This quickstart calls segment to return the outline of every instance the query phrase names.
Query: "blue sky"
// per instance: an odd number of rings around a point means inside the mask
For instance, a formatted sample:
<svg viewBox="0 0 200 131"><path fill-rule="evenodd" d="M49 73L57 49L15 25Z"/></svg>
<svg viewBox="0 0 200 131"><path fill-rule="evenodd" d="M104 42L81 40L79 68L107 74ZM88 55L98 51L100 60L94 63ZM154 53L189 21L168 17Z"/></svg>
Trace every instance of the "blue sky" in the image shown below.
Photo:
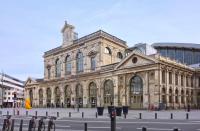
<svg viewBox="0 0 200 131"><path fill-rule="evenodd" d="M0 9L0 68L3 72L23 80L26 80L28 76L42 78L43 76L43 52L61 45L62 39L60 31L63 25L65 20L74 25L80 37L101 29L122 39L127 41L128 45L132 46L137 43L142 42L148 43L161 42L177 42L200 43L200 30L199 26L200 22L200 7L199 9L200 1L198 0L70 0L10 0L1 0Z"/></svg>

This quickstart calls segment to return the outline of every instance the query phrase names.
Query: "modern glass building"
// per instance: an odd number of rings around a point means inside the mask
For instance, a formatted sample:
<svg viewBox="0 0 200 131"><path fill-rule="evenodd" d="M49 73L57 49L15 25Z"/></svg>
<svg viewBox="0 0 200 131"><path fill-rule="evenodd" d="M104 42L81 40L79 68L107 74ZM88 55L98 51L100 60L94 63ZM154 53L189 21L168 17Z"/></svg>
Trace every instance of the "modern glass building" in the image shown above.
<svg viewBox="0 0 200 131"><path fill-rule="evenodd" d="M163 56L168 57L182 63L189 65L200 63L200 44L186 43L155 43L151 45L156 49L157 49L158 53L159 53Z"/></svg>

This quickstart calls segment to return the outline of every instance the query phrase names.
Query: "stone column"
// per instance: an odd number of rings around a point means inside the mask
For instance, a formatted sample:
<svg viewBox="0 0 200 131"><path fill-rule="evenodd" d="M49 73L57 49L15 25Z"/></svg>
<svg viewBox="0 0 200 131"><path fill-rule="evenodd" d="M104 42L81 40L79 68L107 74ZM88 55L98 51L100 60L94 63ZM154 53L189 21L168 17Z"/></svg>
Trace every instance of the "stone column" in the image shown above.
<svg viewBox="0 0 200 131"><path fill-rule="evenodd" d="M46 104L47 98L47 94L45 86L43 89L43 107L46 107L47 103Z"/></svg>
<svg viewBox="0 0 200 131"><path fill-rule="evenodd" d="M169 69L167 69L166 72L166 102L167 106L166 104L167 108L169 105Z"/></svg>

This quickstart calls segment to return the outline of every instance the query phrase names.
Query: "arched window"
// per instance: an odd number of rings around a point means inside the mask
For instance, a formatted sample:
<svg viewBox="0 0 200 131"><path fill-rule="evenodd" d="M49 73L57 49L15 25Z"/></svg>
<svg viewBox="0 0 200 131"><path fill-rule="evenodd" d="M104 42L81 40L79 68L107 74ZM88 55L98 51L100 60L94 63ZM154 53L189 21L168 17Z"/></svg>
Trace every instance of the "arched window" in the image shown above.
<svg viewBox="0 0 200 131"><path fill-rule="evenodd" d="M29 92L30 104L32 107L33 105L33 93L32 88Z"/></svg>
<svg viewBox="0 0 200 131"><path fill-rule="evenodd" d="M165 88L162 88L162 102L165 103L166 103L166 92Z"/></svg>
<svg viewBox="0 0 200 131"><path fill-rule="evenodd" d="M162 70L162 83L165 83L165 70Z"/></svg>
<svg viewBox="0 0 200 131"><path fill-rule="evenodd" d="M123 56L121 52L119 52L118 51L117 56L119 59L123 59Z"/></svg>
<svg viewBox="0 0 200 131"><path fill-rule="evenodd" d="M91 70L95 70L96 66L96 62L95 57L91 57Z"/></svg>
<svg viewBox="0 0 200 131"><path fill-rule="evenodd" d="M83 53L82 52L78 52L76 58L77 72L83 72Z"/></svg>
<svg viewBox="0 0 200 131"><path fill-rule="evenodd" d="M143 84L142 80L139 76L135 76L131 79L130 84L130 88L131 86L130 91L134 93L132 94L142 94L143 90Z"/></svg>
<svg viewBox="0 0 200 131"><path fill-rule="evenodd" d="M175 92L175 103L176 103L180 102L178 100L178 89L176 89Z"/></svg>
<svg viewBox="0 0 200 131"><path fill-rule="evenodd" d="M182 104L185 103L184 97L185 95L184 94L184 90L181 90L181 102Z"/></svg>
<svg viewBox="0 0 200 131"><path fill-rule="evenodd" d="M68 55L67 54L65 61L65 72L66 76L67 74L71 74L71 57Z"/></svg>
<svg viewBox="0 0 200 131"><path fill-rule="evenodd" d="M106 80L104 84L104 104L107 105L112 105L114 100L114 92L113 81L111 80Z"/></svg>
<svg viewBox="0 0 200 131"><path fill-rule="evenodd" d="M49 88L47 88L46 92L47 96L46 103L47 103L47 107L50 107L51 105L51 89Z"/></svg>
<svg viewBox="0 0 200 131"><path fill-rule="evenodd" d="M39 106L42 107L43 105L43 90L41 88L39 91Z"/></svg>
<svg viewBox="0 0 200 131"><path fill-rule="evenodd" d="M67 106L68 104L68 108L70 106L71 102L71 92L72 94L71 90L69 86L65 86L64 93L65 97L64 95L64 101Z"/></svg>
<svg viewBox="0 0 200 131"><path fill-rule="evenodd" d="M89 100L91 104L92 107L96 106L97 94L97 88L95 83L93 82L92 81L89 85Z"/></svg>
<svg viewBox="0 0 200 131"><path fill-rule="evenodd" d="M76 104L80 105L78 106L81 107L83 106L83 89L81 85L79 83L76 87L76 91L75 89L76 93Z"/></svg>
<svg viewBox="0 0 200 131"><path fill-rule="evenodd" d="M172 103L172 89L170 87L169 92L169 103Z"/></svg>
<svg viewBox="0 0 200 131"><path fill-rule="evenodd" d="M55 90L55 101L56 107L60 107L60 103L61 105L60 101L60 97L61 95L59 87L56 87Z"/></svg>
<svg viewBox="0 0 200 131"><path fill-rule="evenodd" d="M112 53L110 48L108 47L105 48L105 53L108 54L110 54L111 56Z"/></svg>
<svg viewBox="0 0 200 131"><path fill-rule="evenodd" d="M57 59L55 63L55 69L56 77L60 77L61 75L61 63L59 59Z"/></svg>

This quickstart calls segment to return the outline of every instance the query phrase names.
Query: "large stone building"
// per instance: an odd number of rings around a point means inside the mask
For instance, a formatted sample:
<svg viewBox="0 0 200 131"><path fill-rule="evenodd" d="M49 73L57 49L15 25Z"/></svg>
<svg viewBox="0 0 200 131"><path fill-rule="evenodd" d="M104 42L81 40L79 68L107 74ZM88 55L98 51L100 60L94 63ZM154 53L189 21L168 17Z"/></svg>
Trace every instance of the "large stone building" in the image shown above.
<svg viewBox="0 0 200 131"><path fill-rule="evenodd" d="M25 92L26 98L30 98L32 106L37 107L60 106L69 107L74 105L78 105L82 107L108 106L109 105L122 106L127 105L132 108L139 109L146 109L150 107L155 107L166 106L170 108L182 108L189 104L192 106L198 106L200 102L199 98L200 94L199 90L200 86L200 74L198 70L172 60L168 58L163 57L158 54L148 53L143 53L133 48L128 48L126 42L101 30L78 39L73 26L66 23L65 24L62 30L63 38L63 42L61 46L44 53L44 79L36 79L28 78L25 85ZM144 48L149 47L145 45Z"/></svg>

